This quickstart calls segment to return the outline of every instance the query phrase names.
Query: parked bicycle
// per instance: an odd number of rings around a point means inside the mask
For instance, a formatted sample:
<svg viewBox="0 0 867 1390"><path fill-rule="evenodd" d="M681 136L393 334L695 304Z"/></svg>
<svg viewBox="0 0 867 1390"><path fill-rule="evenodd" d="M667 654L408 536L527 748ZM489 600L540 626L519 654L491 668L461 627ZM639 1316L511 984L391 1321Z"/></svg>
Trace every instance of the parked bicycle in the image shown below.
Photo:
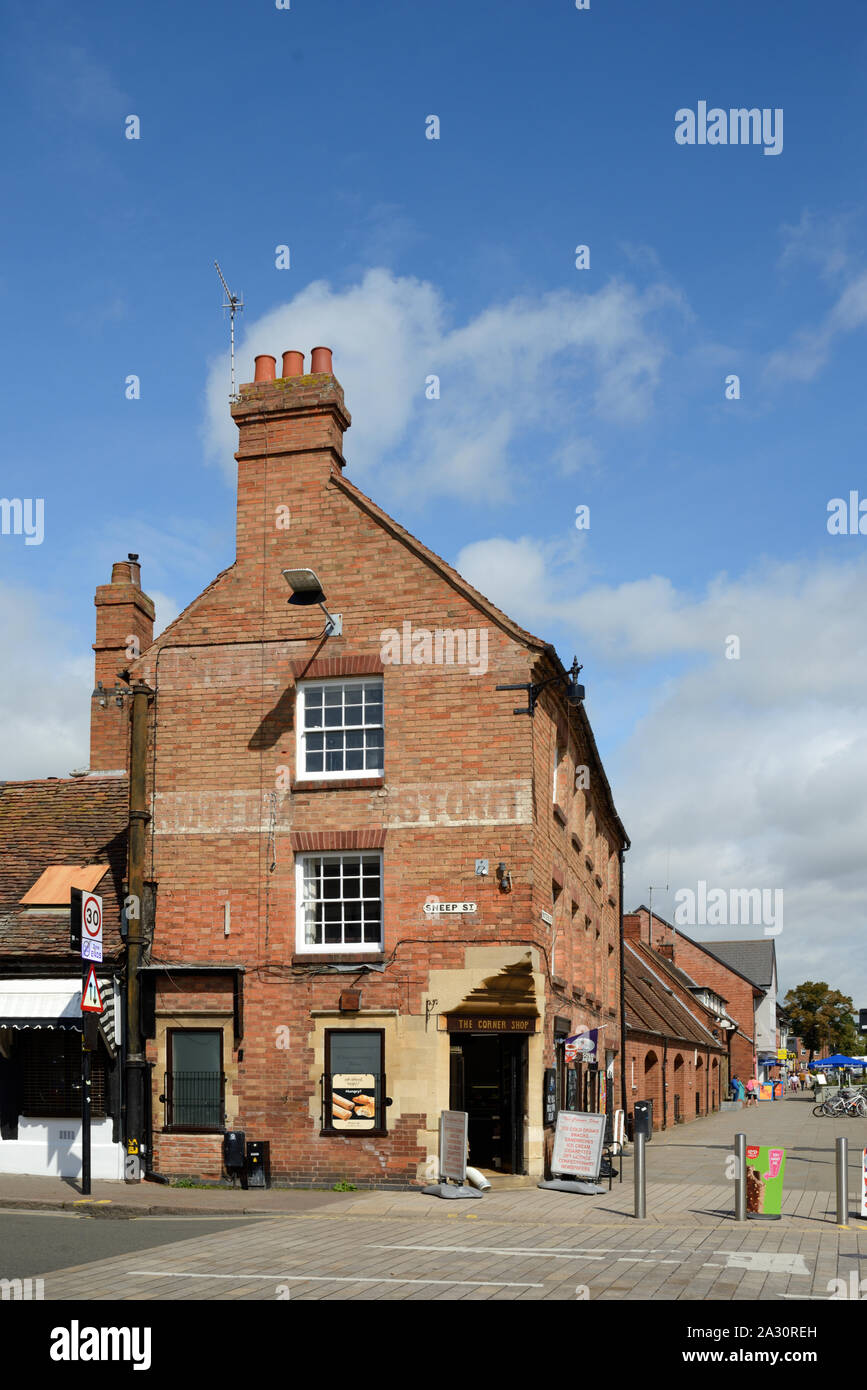
<svg viewBox="0 0 867 1390"><path fill-rule="evenodd" d="M862 1117L867 1115L867 1101L862 1093L858 1092L852 1094L840 1094L828 1098L823 1102L814 1107L813 1112L814 1116L851 1117Z"/></svg>

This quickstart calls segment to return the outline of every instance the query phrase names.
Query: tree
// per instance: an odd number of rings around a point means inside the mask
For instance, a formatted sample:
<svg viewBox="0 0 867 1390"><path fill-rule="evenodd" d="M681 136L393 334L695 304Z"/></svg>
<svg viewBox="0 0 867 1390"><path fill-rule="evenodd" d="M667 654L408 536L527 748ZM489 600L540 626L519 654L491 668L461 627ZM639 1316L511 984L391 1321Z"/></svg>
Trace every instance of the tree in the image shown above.
<svg viewBox="0 0 867 1390"><path fill-rule="evenodd" d="M802 1038L809 1051L809 1062L813 1061L815 1055L829 1055L836 1052L852 1055L860 1045L854 1022L854 1005L852 999L835 990L831 990L827 983L808 981L788 991L783 1003L783 1008L791 1030Z"/></svg>

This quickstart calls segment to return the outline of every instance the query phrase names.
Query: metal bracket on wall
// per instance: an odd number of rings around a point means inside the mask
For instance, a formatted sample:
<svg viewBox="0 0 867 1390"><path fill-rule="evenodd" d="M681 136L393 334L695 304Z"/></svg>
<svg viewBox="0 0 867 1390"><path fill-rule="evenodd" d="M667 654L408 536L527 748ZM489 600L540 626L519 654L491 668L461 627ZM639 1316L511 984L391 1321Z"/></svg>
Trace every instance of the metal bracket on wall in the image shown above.
<svg viewBox="0 0 867 1390"><path fill-rule="evenodd" d="M577 683L577 677L584 665L579 665L576 656L568 673L556 675L536 684L530 683L498 685L494 688L498 691L523 690L528 693L528 706L524 708L513 708L513 714L527 714L533 717L540 692L555 681L565 680L567 701L576 706L585 699L585 687Z"/></svg>

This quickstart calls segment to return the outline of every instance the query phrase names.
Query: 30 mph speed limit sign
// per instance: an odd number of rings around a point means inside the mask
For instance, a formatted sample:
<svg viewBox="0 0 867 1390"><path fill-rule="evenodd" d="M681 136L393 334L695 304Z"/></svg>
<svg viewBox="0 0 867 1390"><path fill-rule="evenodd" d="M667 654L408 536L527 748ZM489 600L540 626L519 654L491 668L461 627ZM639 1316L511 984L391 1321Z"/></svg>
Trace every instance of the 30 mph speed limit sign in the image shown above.
<svg viewBox="0 0 867 1390"><path fill-rule="evenodd" d="M103 962L103 906L101 897L92 893L84 893L82 897L82 917L81 954L82 958L99 963Z"/></svg>

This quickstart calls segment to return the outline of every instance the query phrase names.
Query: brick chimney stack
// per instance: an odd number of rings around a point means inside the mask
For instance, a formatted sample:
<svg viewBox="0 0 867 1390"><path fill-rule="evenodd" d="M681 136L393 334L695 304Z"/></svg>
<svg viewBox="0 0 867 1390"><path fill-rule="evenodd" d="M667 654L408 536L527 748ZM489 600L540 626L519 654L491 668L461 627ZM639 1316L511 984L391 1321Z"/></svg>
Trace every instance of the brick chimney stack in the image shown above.
<svg viewBox="0 0 867 1390"><path fill-rule="evenodd" d="M280 583L280 569L286 562L286 551L294 535L315 535L327 479L344 468L343 435L351 423L340 384L333 374L331 349L321 347L312 348L309 374L304 374L304 354L293 349L282 353L282 377L276 378L276 358L263 354L255 358L254 382L240 386L238 399L232 403L232 415L239 428L238 467L237 564L257 568L265 564L268 573Z"/></svg>
<svg viewBox="0 0 867 1390"><path fill-rule="evenodd" d="M676 964L676 931L667 921L654 912L652 922L652 943L651 939L651 922L649 910L642 905L634 913L624 914L624 935L627 939L638 940L647 945L652 945L652 949L669 960L672 964Z"/></svg>
<svg viewBox="0 0 867 1390"><path fill-rule="evenodd" d="M96 624L94 693L91 702L90 771L127 770L129 757L129 697L118 704L117 688L129 689L117 676L136 656L147 649L153 641L154 602L141 590L139 556L131 553L126 561L113 563L111 583L98 586L95 594ZM100 683L106 694L99 694Z"/></svg>

